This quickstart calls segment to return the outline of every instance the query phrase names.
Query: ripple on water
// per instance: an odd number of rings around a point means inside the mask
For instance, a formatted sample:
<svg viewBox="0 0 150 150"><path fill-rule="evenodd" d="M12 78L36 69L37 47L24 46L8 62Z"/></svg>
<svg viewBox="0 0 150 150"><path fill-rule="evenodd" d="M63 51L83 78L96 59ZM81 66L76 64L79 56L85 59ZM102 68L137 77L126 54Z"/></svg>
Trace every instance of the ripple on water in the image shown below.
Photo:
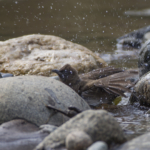
<svg viewBox="0 0 150 150"><path fill-rule="evenodd" d="M133 138L148 132L150 132L150 117L148 117L145 115L146 109L142 110L139 108L135 106L129 105L119 106L121 105L116 106L114 105L110 106L109 104L108 108L105 104L105 109L108 111L115 117L122 127L126 135L128 140L132 139Z"/></svg>

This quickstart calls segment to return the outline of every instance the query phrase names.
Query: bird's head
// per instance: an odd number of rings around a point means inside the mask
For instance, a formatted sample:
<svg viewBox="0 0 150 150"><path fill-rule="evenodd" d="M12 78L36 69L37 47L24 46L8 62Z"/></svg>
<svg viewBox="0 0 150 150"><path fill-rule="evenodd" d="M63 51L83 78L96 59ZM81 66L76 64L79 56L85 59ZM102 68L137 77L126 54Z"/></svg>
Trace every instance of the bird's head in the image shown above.
<svg viewBox="0 0 150 150"><path fill-rule="evenodd" d="M68 85L76 80L79 80L78 71L77 73L76 69L71 66L72 65L67 64L65 65L61 68L58 70L52 70L52 72L56 72L54 73L58 74L59 77L62 82Z"/></svg>

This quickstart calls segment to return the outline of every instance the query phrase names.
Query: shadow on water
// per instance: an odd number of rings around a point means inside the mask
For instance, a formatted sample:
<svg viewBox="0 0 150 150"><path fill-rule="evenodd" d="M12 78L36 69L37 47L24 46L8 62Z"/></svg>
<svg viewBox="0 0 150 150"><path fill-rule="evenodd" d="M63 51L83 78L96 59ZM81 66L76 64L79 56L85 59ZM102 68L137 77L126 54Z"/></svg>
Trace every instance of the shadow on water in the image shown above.
<svg viewBox="0 0 150 150"><path fill-rule="evenodd" d="M85 46L95 52L100 53L106 53L112 54L116 48L116 38L121 36L136 29L149 25L149 17L131 17L123 14L126 10L144 9L150 6L150 1L128 0L73 0L31 0L0 0L0 40L2 41L11 38L34 33L54 35L59 36L73 42L78 43ZM144 133L150 131L149 118L144 118L144 111L134 108L133 110L133 106L118 106L121 108L115 108L110 110L124 129L125 129L127 134L130 138ZM122 67L137 68L137 58L135 59L129 58L131 59L116 60L110 63L117 67Z"/></svg>

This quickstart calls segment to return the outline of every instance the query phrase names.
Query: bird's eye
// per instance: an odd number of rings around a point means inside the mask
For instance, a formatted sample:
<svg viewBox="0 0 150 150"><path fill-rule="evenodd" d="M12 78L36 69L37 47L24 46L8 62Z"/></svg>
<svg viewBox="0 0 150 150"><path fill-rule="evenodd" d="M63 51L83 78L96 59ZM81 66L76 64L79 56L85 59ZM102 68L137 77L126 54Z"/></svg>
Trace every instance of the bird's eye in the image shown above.
<svg viewBox="0 0 150 150"><path fill-rule="evenodd" d="M68 70L64 70L60 72L64 73L62 74L68 74Z"/></svg>

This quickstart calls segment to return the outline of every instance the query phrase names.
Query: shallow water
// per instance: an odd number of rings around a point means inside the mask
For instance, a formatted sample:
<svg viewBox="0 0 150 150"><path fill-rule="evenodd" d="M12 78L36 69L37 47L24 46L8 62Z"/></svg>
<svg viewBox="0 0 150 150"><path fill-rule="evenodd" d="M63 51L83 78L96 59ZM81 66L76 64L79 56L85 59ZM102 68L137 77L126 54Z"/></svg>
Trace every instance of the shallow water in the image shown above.
<svg viewBox="0 0 150 150"><path fill-rule="evenodd" d="M24 35L36 33L42 34L46 34L59 36L67 40L83 45L91 50L100 54L104 53L112 55L116 49L116 38L121 36L136 29L149 25L149 17L134 16L130 16L124 15L124 12L128 10L136 10L145 9L150 5L150 1L146 0L79 0L54 0L56 1L44 0L0 0L0 41L7 40L7 39ZM129 109L125 108L129 113L128 115L124 113L120 114L119 109L117 110L118 116L116 117L128 134L131 137L139 135L144 133L150 131L149 118L144 118L144 112L136 109ZM110 64L118 67L137 68L137 58L133 57L122 58L110 62ZM108 59L108 56L105 57Z"/></svg>
<svg viewBox="0 0 150 150"><path fill-rule="evenodd" d="M148 110L141 109L134 106L128 105L124 106L112 106L108 108L105 107L105 109L109 111L115 117L122 127L125 133L128 140L129 140L140 135L145 133L150 132L150 117L149 117L144 113Z"/></svg>

